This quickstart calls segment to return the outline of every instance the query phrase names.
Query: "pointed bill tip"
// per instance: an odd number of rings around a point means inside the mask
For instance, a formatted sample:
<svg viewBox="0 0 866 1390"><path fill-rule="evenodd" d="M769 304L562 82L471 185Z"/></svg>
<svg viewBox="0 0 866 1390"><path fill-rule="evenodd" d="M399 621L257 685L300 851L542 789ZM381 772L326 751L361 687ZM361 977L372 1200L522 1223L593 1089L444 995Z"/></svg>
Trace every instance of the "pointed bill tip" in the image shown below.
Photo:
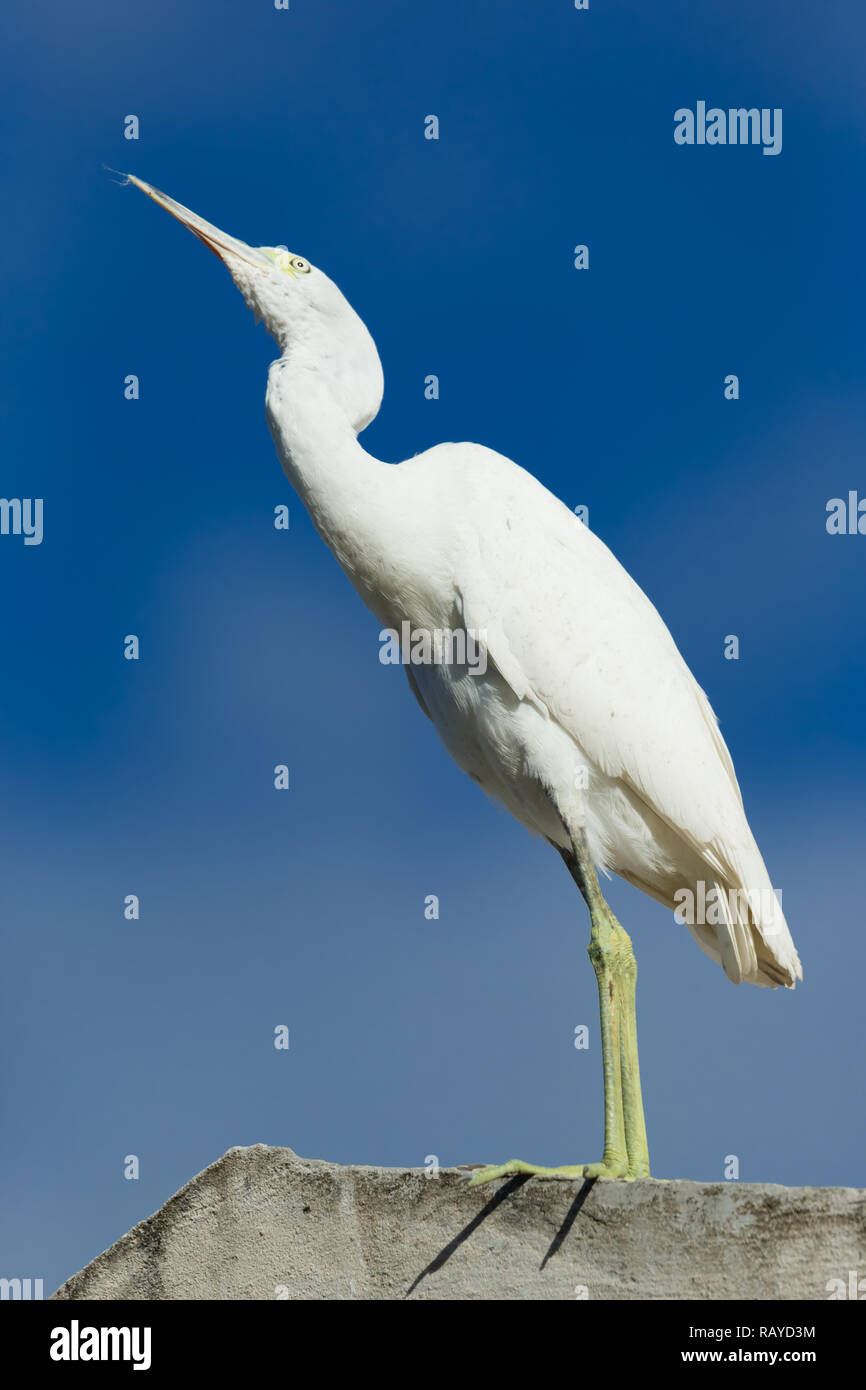
<svg viewBox="0 0 866 1390"><path fill-rule="evenodd" d="M130 181L132 176L126 174L113 168L103 161L101 164L101 168L110 175L114 176L113 181L117 182L119 186L126 186Z"/></svg>
<svg viewBox="0 0 866 1390"><path fill-rule="evenodd" d="M133 174L117 170L103 161L101 168L110 175L119 186L134 185L147 195L164 204L171 204L172 200L148 183Z"/></svg>

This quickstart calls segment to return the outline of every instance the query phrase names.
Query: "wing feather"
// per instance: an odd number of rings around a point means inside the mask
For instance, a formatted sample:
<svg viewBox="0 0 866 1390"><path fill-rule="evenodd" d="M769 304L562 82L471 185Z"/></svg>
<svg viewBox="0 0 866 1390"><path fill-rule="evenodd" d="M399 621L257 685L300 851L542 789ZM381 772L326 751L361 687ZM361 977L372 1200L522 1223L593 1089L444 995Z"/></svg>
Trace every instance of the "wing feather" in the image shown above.
<svg viewBox="0 0 866 1390"><path fill-rule="evenodd" d="M561 725L599 770L627 786L706 866L708 882L753 892L771 884L747 821L733 763L706 695L698 686L655 607L603 543L532 476L509 461L476 446L483 460L473 457L471 484L458 534L459 603L466 625L486 633L489 655L519 699L530 699ZM802 971L781 910L751 908L729 911L716 928L719 955L730 979L790 984Z"/></svg>

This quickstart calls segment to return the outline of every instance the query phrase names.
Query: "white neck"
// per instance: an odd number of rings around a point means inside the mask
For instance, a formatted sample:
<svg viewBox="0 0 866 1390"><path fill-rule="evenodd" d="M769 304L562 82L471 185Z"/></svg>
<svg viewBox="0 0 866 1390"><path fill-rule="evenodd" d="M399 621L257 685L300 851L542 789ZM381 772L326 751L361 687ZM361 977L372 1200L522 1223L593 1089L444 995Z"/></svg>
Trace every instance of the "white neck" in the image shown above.
<svg viewBox="0 0 866 1390"><path fill-rule="evenodd" d="M362 448L354 428L318 370L290 352L271 365L266 396L266 415L284 472L309 511L312 521L361 595L384 623L392 619L388 579L389 553L393 548L394 494L400 491L399 468L375 459ZM399 587L394 575L394 598Z"/></svg>

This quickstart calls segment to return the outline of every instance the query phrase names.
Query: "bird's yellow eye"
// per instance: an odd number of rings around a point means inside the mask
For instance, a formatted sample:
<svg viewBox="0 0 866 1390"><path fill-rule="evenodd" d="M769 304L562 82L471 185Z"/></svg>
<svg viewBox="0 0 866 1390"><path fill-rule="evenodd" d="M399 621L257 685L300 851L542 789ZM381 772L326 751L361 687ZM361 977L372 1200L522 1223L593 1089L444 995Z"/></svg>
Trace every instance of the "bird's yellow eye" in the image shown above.
<svg viewBox="0 0 866 1390"><path fill-rule="evenodd" d="M283 271L292 276L309 273L312 266L302 257L291 254L285 247L279 247L260 247L260 251L274 264L276 268Z"/></svg>

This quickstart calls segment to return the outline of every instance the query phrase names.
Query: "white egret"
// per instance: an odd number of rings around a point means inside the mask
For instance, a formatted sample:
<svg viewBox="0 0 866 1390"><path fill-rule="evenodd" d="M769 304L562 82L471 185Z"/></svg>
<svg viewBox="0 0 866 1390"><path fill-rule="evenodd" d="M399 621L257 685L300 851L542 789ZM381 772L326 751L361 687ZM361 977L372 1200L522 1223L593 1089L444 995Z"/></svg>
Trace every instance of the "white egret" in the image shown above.
<svg viewBox="0 0 866 1390"><path fill-rule="evenodd" d="M444 443L395 466L371 457L357 439L379 410L384 380L374 340L335 284L307 260L281 248L249 246L219 230L135 176L130 181L187 227L225 263L237 287L279 345L280 357L269 368L265 411L282 466L327 545L383 628L429 634L459 632L480 644L485 660L471 663L453 647L437 661L405 666L413 692L457 764L526 827L558 849L588 906L591 922L589 953L598 983L604 1086L604 1148L601 1162L546 1168L515 1161L475 1172L474 1183L517 1172L542 1176L634 1178L650 1175L639 1074L635 1011L636 963L630 939L604 900L595 870L612 871L681 915L699 945L735 983L794 987L801 964L748 823L730 756L709 705L654 607L598 537L528 472L490 449L471 443Z"/></svg>

